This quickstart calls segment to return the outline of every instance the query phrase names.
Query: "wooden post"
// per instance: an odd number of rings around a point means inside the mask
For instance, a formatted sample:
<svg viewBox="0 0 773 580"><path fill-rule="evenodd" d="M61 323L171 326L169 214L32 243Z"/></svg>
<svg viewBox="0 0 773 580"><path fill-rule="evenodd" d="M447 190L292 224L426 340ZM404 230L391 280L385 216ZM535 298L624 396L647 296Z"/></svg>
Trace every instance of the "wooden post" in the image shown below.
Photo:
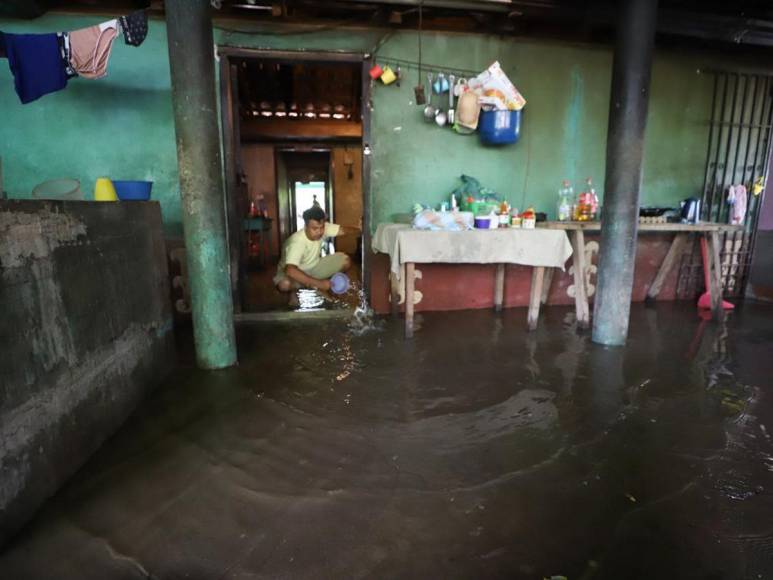
<svg viewBox="0 0 773 580"><path fill-rule="evenodd" d="M415 277L415 264L410 262L405 265L405 323L405 338L409 339L413 337L414 329L414 299Z"/></svg>
<svg viewBox="0 0 773 580"><path fill-rule="evenodd" d="M720 254L720 240L718 231L712 231L710 234L711 242L710 261L712 264L710 281L711 303L713 316L715 320L720 321L724 319L724 314L722 292L722 282Z"/></svg>
<svg viewBox="0 0 773 580"><path fill-rule="evenodd" d="M555 269L556 268L546 268L544 275L542 292L541 299L541 304L544 306L547 302L550 290Z"/></svg>
<svg viewBox="0 0 773 580"><path fill-rule="evenodd" d="M527 321L529 331L536 330L538 322L544 275L545 267L539 266L533 268L530 292L530 297Z"/></svg>
<svg viewBox="0 0 773 580"><path fill-rule="evenodd" d="M584 233L580 228L572 231L574 279L575 296L576 314L578 327L582 329L588 328L590 320L588 300L587 298L585 280L585 254Z"/></svg>
<svg viewBox="0 0 773 580"><path fill-rule="evenodd" d="M647 293L647 300L655 300L661 291L663 284L679 258L682 254L688 235L684 233L677 233L670 246L666 256L657 273Z"/></svg>
<svg viewBox="0 0 773 580"><path fill-rule="evenodd" d="M504 284L505 264L496 264L495 283L495 291L494 300L495 310L498 312L502 311L504 295Z"/></svg>

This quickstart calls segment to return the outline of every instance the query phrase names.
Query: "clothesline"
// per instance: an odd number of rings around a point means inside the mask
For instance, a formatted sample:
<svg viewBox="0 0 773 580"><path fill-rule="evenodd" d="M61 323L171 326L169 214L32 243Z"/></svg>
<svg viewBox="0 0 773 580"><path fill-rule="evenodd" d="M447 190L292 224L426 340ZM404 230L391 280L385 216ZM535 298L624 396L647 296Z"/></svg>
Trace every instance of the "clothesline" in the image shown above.
<svg viewBox="0 0 773 580"><path fill-rule="evenodd" d="M126 45L139 46L144 42L148 32L147 10L140 10L131 14L73 31L37 34L17 34L0 32L0 55L7 58L18 96L23 104L34 101L47 94L64 89L69 79L78 76L95 80L105 76L114 40L121 32Z"/></svg>

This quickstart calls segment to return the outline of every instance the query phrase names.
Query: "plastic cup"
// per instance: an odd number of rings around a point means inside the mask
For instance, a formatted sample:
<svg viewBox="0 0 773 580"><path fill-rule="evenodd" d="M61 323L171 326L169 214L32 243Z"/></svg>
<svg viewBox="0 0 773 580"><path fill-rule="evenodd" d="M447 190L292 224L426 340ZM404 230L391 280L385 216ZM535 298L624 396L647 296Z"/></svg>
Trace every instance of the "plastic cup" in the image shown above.
<svg viewBox="0 0 773 580"><path fill-rule="evenodd" d="M397 77L394 71L388 66L384 67L382 75L380 77L381 81L386 85L388 85L396 81Z"/></svg>
<svg viewBox="0 0 773 580"><path fill-rule="evenodd" d="M369 71L369 73L370 77L374 80L378 79L383 73L384 72L381 66L377 64L374 64Z"/></svg>
<svg viewBox="0 0 773 580"><path fill-rule="evenodd" d="M94 200L103 202L112 201L117 201L118 199L113 182L108 178L103 177L96 180L94 195Z"/></svg>

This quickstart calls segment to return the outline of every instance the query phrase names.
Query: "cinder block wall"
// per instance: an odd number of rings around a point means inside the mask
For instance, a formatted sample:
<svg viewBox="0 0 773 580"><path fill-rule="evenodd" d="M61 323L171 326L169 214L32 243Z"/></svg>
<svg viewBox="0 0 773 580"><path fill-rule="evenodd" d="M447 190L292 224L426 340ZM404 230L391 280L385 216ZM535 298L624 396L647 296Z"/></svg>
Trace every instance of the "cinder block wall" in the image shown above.
<svg viewBox="0 0 773 580"><path fill-rule="evenodd" d="M166 261L159 204L153 202L133 203L64 202L19 200L0 202L0 301L2 317L0 324L0 545L5 542L66 479L121 425L143 396L175 363Z"/></svg>

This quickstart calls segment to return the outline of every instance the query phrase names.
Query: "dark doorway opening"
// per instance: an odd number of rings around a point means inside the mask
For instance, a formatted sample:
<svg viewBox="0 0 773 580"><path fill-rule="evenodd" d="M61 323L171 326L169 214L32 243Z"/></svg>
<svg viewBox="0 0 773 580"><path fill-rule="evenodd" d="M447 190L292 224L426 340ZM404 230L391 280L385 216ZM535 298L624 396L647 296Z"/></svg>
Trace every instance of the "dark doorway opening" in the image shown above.
<svg viewBox="0 0 773 580"><path fill-rule="evenodd" d="M320 54L221 49L221 86L223 106L229 217L229 243L235 307L237 312L288 311L287 297L276 290L274 281L284 242L301 226L301 214L316 201L326 212L330 221L346 226L363 225L363 235L367 238L368 157L363 155L369 132L369 113L362 103L368 102L367 63L363 55ZM336 251L348 253L355 264L353 279L367 288L367 281L361 276L368 268L362 264L364 240L336 238L323 244L323 254Z"/></svg>

